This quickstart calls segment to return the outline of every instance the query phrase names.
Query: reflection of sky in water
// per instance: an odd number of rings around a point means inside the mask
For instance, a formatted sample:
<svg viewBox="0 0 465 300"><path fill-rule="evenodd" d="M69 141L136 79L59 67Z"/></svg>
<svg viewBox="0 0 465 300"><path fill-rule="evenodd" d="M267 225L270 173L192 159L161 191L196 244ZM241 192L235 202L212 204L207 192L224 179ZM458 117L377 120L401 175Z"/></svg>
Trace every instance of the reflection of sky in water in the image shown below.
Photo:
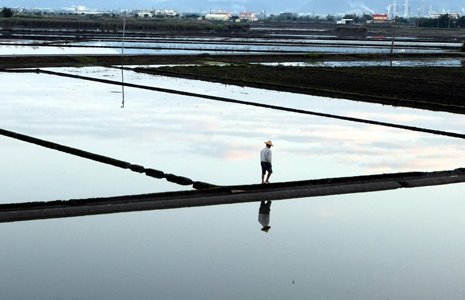
<svg viewBox="0 0 465 300"><path fill-rule="evenodd" d="M445 186L273 202L271 209L271 231L266 235L257 221L258 203L162 211L141 212L6 224L1 224L0 288L5 299L154 299L254 299L291 297L295 299L457 299L463 296L465 236L463 184ZM0 128L12 130L196 179L221 184L260 182L258 152L269 137L275 142L273 181L292 180L393 171L449 169L461 166L465 155L461 140L268 110L126 88L126 108L120 109L120 87L46 75L1 73L2 99ZM172 184L0 136L2 175L0 186L2 202L105 196L181 189ZM276 92L125 72L126 81L228 97L441 129L461 131L465 121L461 116ZM119 71L100 68L60 70L91 76L119 80Z"/></svg>
<svg viewBox="0 0 465 300"><path fill-rule="evenodd" d="M278 299L289 297L296 299L459 299L463 294L464 263L462 258L465 250L462 185L421 189L284 201L274 201L271 210L271 231L265 235L257 221L258 203L162 211L154 211L6 224L0 225L0 235L2 239L1 280L2 296L8 299L51 299L56 298L79 299Z"/></svg>
<svg viewBox="0 0 465 300"><path fill-rule="evenodd" d="M137 47L135 48L125 48L124 52L128 55L143 54L188 54L203 53L207 52L212 53L235 53L243 51L247 52L274 51L309 52L338 53L385 53L390 52L390 46L382 44L369 46L364 46L357 44L324 45L324 43L317 45L304 45L300 46L296 45L292 46L288 45L248 45L226 44L209 44L155 43L136 43L126 42L125 47ZM116 54L121 52L121 42L85 42L78 45L97 46L95 47L76 47L36 46L6 45L0 46L0 55L37 55L52 54L56 55L75 54ZM406 53L429 53L444 52L444 50L432 48L401 47L401 45L397 45L393 52ZM109 46L114 48L98 48L98 46ZM143 47L149 47L144 50Z"/></svg>
<svg viewBox="0 0 465 300"><path fill-rule="evenodd" d="M331 45L373 46L380 46L391 47L392 41L358 40L314 39L282 39L260 38L229 38L222 41L207 39L203 41L200 39L196 39L197 43L184 39L170 39L170 40L156 39L144 41L133 41L129 40L125 41L125 46L142 47L148 47L165 46L173 47L177 46L182 47L186 47L198 45L202 47L225 47L237 45L244 46L256 46L252 43L259 45L269 45L271 48L273 45L285 47L300 46L311 46L312 44ZM395 46L400 46L405 47L409 46L416 47L428 47L432 48L437 47L443 47L456 48L461 46L461 43L431 42L420 42L416 41L412 42L404 41L395 41ZM100 41L98 42L92 41L90 42L78 42L73 45L101 46L113 46L119 48L121 47L121 41ZM177 40L177 42L170 42L171 40L175 41ZM186 40L186 44L182 42ZM234 41L234 45L230 43Z"/></svg>
<svg viewBox="0 0 465 300"><path fill-rule="evenodd" d="M96 48L75 48L65 47L43 46L34 46L2 45L0 48L0 55L44 55L53 54L57 55L62 54L117 54L121 52L114 49Z"/></svg>
<svg viewBox="0 0 465 300"><path fill-rule="evenodd" d="M239 40L235 44L229 43L194 43L185 43L153 42L149 43L145 42L125 42L125 47L158 48L162 49L125 49L125 52L129 54L154 53L190 53L196 50L191 49L204 49L196 51L222 51L227 52L232 50L237 51L286 51L336 53L379 53L390 52L391 43L385 42L377 42L329 40L315 40L311 42L314 44L306 44L299 41L282 40L281 44L260 45L261 41L257 39L255 44L241 44ZM397 52L414 53L441 52L445 51L433 47L445 46L439 43L404 43L398 42L394 51ZM112 46L116 49L121 48L122 42L106 42L87 42L77 43L77 45L98 46ZM177 50L165 49L167 48L173 48ZM452 45L447 44L448 48Z"/></svg>
<svg viewBox="0 0 465 300"><path fill-rule="evenodd" d="M370 66L405 67L439 67L437 66L446 67L461 67L465 65L465 60L457 59L431 59L427 60L411 60L381 61L365 61L361 60L353 61L335 61L295 62L273 63L261 63L267 65L300 66L307 67L311 66L318 67L366 67Z"/></svg>
<svg viewBox="0 0 465 300"><path fill-rule="evenodd" d="M317 117L217 102L135 89L126 88L126 109L120 109L120 87L47 75L27 74L1 74L9 82L1 112L1 127L153 168L203 181L221 184L241 184L257 182L257 153L265 140L272 138L277 145L274 149L274 163L278 171L273 176L273 181L281 181L384 172L449 169L461 166L465 153L461 140ZM436 113L303 95L229 86L211 83L125 72L126 82L150 85L309 110L450 131L462 132L465 117L444 113ZM101 78L120 80L120 71L115 69L95 68L61 69L63 71ZM10 150L16 153L27 145L18 144ZM153 191L172 189L158 186ZM139 193L136 189L128 189L127 193ZM9 145L8 139L4 138L4 144ZM88 172L82 168L78 172ZM50 198L58 198L51 193ZM147 181L142 174L142 181Z"/></svg>

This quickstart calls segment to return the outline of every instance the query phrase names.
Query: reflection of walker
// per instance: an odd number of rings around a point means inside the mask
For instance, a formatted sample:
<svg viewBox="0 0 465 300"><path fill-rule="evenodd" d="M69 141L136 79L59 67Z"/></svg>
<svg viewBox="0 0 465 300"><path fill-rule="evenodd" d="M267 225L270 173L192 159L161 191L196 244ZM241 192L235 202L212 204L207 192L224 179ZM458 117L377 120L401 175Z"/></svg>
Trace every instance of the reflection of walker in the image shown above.
<svg viewBox="0 0 465 300"><path fill-rule="evenodd" d="M259 210L258 220L259 222L262 226L261 230L265 232L268 232L271 227L269 226L270 220L270 213L271 201L267 201L265 204L265 201L261 201L260 207Z"/></svg>

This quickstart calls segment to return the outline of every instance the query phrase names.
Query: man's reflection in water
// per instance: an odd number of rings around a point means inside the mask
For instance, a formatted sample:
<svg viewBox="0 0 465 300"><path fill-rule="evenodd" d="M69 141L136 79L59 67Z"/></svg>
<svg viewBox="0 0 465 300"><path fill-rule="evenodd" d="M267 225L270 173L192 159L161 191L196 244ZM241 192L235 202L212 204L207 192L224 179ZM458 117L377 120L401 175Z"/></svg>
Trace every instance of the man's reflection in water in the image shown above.
<svg viewBox="0 0 465 300"><path fill-rule="evenodd" d="M271 227L269 226L270 220L270 213L271 201L267 201L265 204L265 201L261 201L258 218L259 223L263 226L261 229L262 231L267 232L269 231Z"/></svg>

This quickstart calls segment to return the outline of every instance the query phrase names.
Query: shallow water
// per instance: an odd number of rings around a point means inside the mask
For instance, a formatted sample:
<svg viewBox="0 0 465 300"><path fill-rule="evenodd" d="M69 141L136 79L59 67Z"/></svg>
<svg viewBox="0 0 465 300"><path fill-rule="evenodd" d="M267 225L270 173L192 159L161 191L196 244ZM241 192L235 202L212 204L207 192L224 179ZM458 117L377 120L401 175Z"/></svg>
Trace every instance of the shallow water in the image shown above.
<svg viewBox="0 0 465 300"><path fill-rule="evenodd" d="M234 43L221 43L221 41L215 43L211 43L213 40L207 43L198 42L197 44L177 42L163 42L156 39L151 42L142 42L126 41L124 51L127 55L142 54L188 54L211 53L238 53L261 52L308 52L331 53L387 53L391 51L389 42L369 42L353 41L315 40L308 44L304 43L300 40L293 41L283 40L275 40L276 44L263 44L264 40L256 39L256 44L250 44L250 39L243 43L239 40ZM121 53L122 42L98 41L100 42L84 42L74 43L72 47L64 44L60 46L53 46L47 45L33 46L25 44L7 45L0 45L0 55L37 55L52 54L57 55L80 54L117 54ZM437 47L456 47L455 44L431 43L414 43L397 42L394 51L396 53L437 53L447 51Z"/></svg>
<svg viewBox="0 0 465 300"><path fill-rule="evenodd" d="M265 65L281 65L285 66L320 67L371 67L375 66L394 67L461 67L465 66L465 60L457 59L431 59L429 60L409 60L377 61L365 61L361 60L353 61L338 61L298 62L270 63L262 63Z"/></svg>
<svg viewBox="0 0 465 300"><path fill-rule="evenodd" d="M76 48L53 46L40 46L18 45L0 45L0 55L10 56L31 55L51 55L49 54L58 55L81 54L117 54L121 52L114 49L102 48Z"/></svg>
<svg viewBox="0 0 465 300"><path fill-rule="evenodd" d="M321 298L326 299L388 299L427 299L440 298L459 299L463 294L464 263L461 258L465 249L464 236L463 199L457 196L464 190L457 185L449 187L435 187L412 191L402 191L273 202L271 214L271 230L266 234L260 231L257 220L258 204L248 204L164 211L145 212L6 224L0 226L0 235L2 239L1 284L3 297L18 299L83 298L118 299L187 299L254 299L291 297L295 299ZM451 195L443 199L445 193Z"/></svg>
<svg viewBox="0 0 465 300"><path fill-rule="evenodd" d="M276 141L274 164L281 166L273 177L274 181L282 181L388 172L447 169L460 167L465 155L462 145L462 140L351 122L218 102L202 99L129 88L125 88L125 108L121 109L121 87L43 74L2 74L6 81L11 83L2 106L0 127L89 151L202 181L218 184L244 184L257 182L257 153L268 138ZM436 113L342 100L271 91L142 74L129 71L125 73L125 81L230 98L334 114L448 131L461 132L465 122L465 117L446 113ZM121 80L120 70L101 68L66 69L57 71L106 79ZM140 190L128 189L124 194L163 191L178 187L159 180L151 191L154 180L138 174L130 174L131 178L151 185ZM69 194L67 186L55 188L56 196L50 190L50 199L83 197L82 192ZM12 148L9 138L2 138L5 148L17 155L25 147L35 147L15 142ZM23 192L14 192L12 196L20 201L33 201L25 189L17 189ZM85 162L97 168L120 174L131 173L91 162ZM33 169L41 169L36 164L47 159L32 159ZM49 154L51 150L38 149L38 153ZM89 198L94 195L93 191L85 189ZM11 184L23 184L11 177ZM96 196L110 196L100 190ZM82 159L73 157L71 161L78 162ZM69 156L58 152L57 157Z"/></svg>
<svg viewBox="0 0 465 300"><path fill-rule="evenodd" d="M155 299L253 299L290 297L294 299L458 299L464 295L465 262L462 258L465 250L463 184L371 193L276 201L271 206L271 231L263 233L257 220L258 203L130 213L1 224L0 288L5 299ZM129 88L125 88L125 108L121 109L121 87L42 74L0 74L3 93L0 109L0 127L195 179L218 184L259 183L258 153L266 139L273 139L274 182L281 181L390 172L452 169L463 166L465 152L462 140L322 118ZM187 189L167 182L0 136L2 175L0 186L2 203L132 194ZM463 116L271 91L142 74L126 71L125 82L150 85L331 113L460 132L465 124ZM56 71L121 81L120 70L103 68L64 68Z"/></svg>
<svg viewBox="0 0 465 300"><path fill-rule="evenodd" d="M206 52L210 53L223 52L251 51L256 52L264 51L305 52L340 53L385 53L390 52L391 43L383 41L372 41L368 42L364 41L318 40L313 40L309 43L301 40L257 39L247 39L245 44L240 42L245 40L238 39L235 44L218 42L214 43L202 43L200 42L195 44L178 42L174 43L166 42L125 42L125 47L140 47L140 49L129 49L124 50L129 54L146 54L155 53L164 54L175 51L171 53L185 53ZM453 43L426 43L404 42L396 42L394 50L395 53L432 53L443 52L446 51L437 47L459 47L461 44ZM110 46L120 50L122 42L114 42L102 41L100 42L89 42L79 43L76 45L97 46ZM253 41L257 44L248 44ZM227 39L232 42L235 39ZM272 41L276 43L266 44Z"/></svg>

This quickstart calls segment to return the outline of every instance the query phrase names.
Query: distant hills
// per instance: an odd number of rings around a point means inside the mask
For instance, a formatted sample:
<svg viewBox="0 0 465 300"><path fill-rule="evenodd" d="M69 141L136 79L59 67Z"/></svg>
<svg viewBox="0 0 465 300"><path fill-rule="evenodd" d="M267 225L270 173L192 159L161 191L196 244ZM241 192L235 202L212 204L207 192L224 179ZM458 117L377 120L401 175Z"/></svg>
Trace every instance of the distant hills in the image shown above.
<svg viewBox="0 0 465 300"><path fill-rule="evenodd" d="M169 8L178 10L182 12L205 12L211 10L217 10L221 9L233 12L248 11L275 13L286 12L323 14L337 14L355 12L359 13L364 12L372 12L383 13L394 0L383 1L375 0L367 0L363 1L355 0L288 0L284 1L280 0L234 0L230 1L222 0L135 0L128 1L118 0L103 0L99 1L87 0L47 0L43 1L25 0L10 0L0 2L0 6L13 7L59 8L68 7L75 5L82 5L90 8L103 9L138 9ZM433 11L440 12L459 12L465 15L465 1L461 0L425 0L425 5L428 9L432 5ZM409 0L411 7L411 14L415 16L419 6L420 0ZM404 0L397 0L398 5L406 1Z"/></svg>

